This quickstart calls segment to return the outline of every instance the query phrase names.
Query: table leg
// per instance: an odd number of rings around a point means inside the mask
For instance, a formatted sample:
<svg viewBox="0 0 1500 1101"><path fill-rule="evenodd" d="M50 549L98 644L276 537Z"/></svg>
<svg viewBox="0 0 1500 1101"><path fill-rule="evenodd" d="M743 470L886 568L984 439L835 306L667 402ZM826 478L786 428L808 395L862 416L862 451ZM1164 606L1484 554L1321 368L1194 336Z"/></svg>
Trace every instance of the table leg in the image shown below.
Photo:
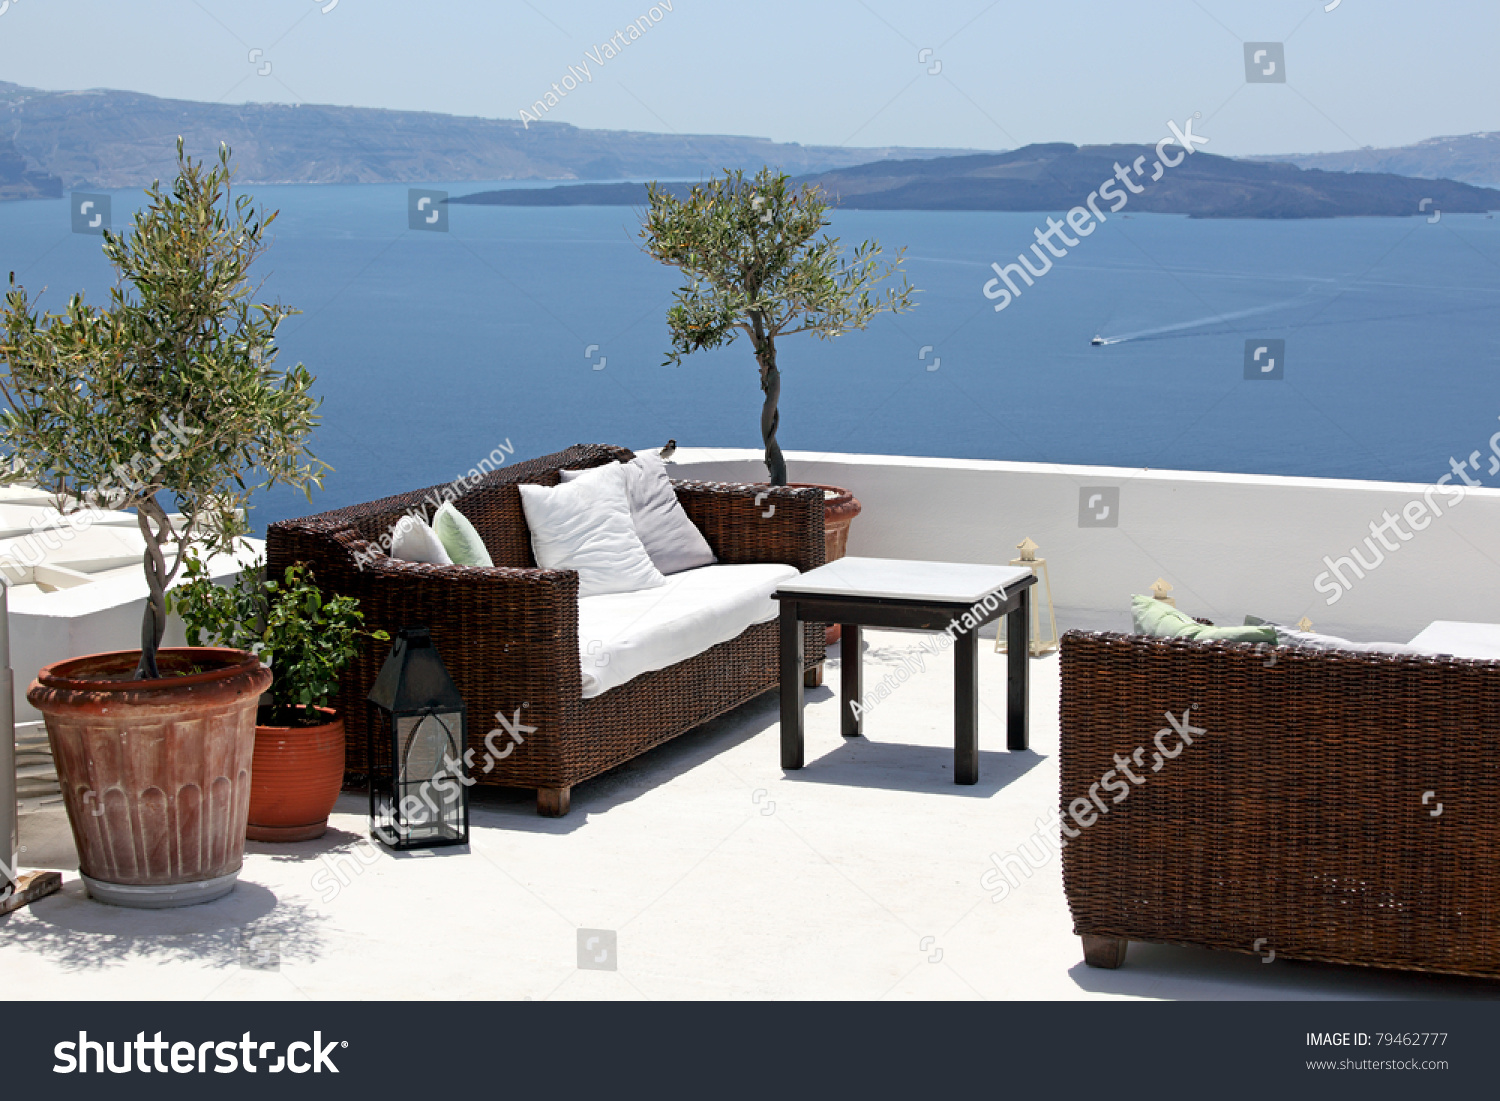
<svg viewBox="0 0 1500 1101"><path fill-rule="evenodd" d="M979 770L977 726L978 722L978 629L958 632L955 637L955 743L954 776L956 784L971 785L977 783Z"/></svg>
<svg viewBox="0 0 1500 1101"><path fill-rule="evenodd" d="M804 645L802 625L798 618L796 601L781 600L779 630L780 637L781 765L784 770L795 770L804 767L803 713L804 693L803 677Z"/></svg>
<svg viewBox="0 0 1500 1101"><path fill-rule="evenodd" d="M841 700L841 732L844 737L860 737L862 732L862 720L857 708L863 696L862 682L861 627L857 624L841 624L840 660Z"/></svg>
<svg viewBox="0 0 1500 1101"><path fill-rule="evenodd" d="M1016 609L1006 614L1008 683L1007 748L1012 751L1028 749L1030 619L1031 615L1031 587L1020 590Z"/></svg>

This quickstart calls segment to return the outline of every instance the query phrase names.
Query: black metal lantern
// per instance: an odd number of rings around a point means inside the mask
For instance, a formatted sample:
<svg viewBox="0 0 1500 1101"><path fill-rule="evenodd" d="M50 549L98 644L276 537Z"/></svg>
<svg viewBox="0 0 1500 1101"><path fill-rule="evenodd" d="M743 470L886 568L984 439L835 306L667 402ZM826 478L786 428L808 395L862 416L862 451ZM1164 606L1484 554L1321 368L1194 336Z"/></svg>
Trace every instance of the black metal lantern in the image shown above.
<svg viewBox="0 0 1500 1101"><path fill-rule="evenodd" d="M468 843L469 838L468 771L464 756L466 744L466 713L463 701L431 641L428 627L402 629L369 694L368 757L370 764L370 811L372 836L396 850Z"/></svg>

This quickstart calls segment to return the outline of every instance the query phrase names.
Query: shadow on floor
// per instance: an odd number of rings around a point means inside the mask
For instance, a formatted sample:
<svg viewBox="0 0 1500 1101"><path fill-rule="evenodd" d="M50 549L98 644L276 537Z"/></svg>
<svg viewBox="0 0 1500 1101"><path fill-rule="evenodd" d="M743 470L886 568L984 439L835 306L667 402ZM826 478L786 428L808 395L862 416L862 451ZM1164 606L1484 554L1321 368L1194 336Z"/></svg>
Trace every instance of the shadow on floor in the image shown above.
<svg viewBox="0 0 1500 1101"><path fill-rule="evenodd" d="M242 880L226 898L200 905L166 910L138 910L104 905L90 899L81 880L69 877L61 891L0 920L0 935L7 943L35 953L70 971L99 969L144 959L164 963L200 963L210 967L241 966L266 970L268 960L313 962L323 955L323 939L318 927L325 918L303 904L282 902L268 888Z"/></svg>
<svg viewBox="0 0 1500 1101"><path fill-rule="evenodd" d="M784 773L790 782L828 784L974 798L989 798L1039 765L1046 758L1031 750L1009 752L985 751L979 752L979 779L975 785L960 785L953 782L954 753L951 747L915 745L872 741L862 737L846 739L834 751L806 762L803 769Z"/></svg>
<svg viewBox="0 0 1500 1101"><path fill-rule="evenodd" d="M368 829L351 830L332 824L321 838L300 842L268 842L246 841L245 853L265 857L275 862L306 863L327 855L336 860L340 855L352 853L362 846L397 860L415 860L436 859L469 853L468 845L453 845L397 851L386 847L372 838ZM334 813L362 816L368 825L368 800L365 794L353 792L343 792L334 809Z"/></svg>
<svg viewBox="0 0 1500 1101"><path fill-rule="evenodd" d="M1228 999L1246 1001L1298 999L1500 999L1500 981L1281 959L1265 962L1259 955L1203 948L1131 942L1124 965L1115 970L1091 968L1080 960L1068 973L1082 991L1166 1000Z"/></svg>
<svg viewBox="0 0 1500 1101"><path fill-rule="evenodd" d="M470 790L472 825L557 835L566 834L585 826L589 815L604 812L631 801L771 729L779 724L779 698L774 687L736 708L572 789L571 812L563 818L544 818L536 814L534 791L477 787ZM827 686L805 690L808 703L834 698Z"/></svg>

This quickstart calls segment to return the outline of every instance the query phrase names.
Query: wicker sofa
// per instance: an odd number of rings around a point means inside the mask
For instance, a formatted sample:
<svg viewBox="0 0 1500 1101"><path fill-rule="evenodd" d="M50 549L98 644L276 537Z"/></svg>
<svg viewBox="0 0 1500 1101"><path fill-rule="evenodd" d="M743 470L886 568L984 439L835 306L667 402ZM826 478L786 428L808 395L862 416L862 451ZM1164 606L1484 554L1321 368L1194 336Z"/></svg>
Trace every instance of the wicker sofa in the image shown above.
<svg viewBox="0 0 1500 1101"><path fill-rule="evenodd" d="M589 700L582 697L578 627L577 572L536 569L517 484L557 485L560 471L632 459L627 449L582 444L562 452L492 471L454 498L454 504L477 528L495 565L491 568L428 565L395 560L380 552L377 541L409 510L430 518L446 487L439 486L270 526L267 565L273 576L291 562L309 562L323 590L359 597L368 627L394 632L403 626L426 625L469 709L469 743L483 760L483 740L501 715L535 728L488 772L475 777L480 784L536 789L538 812L554 816L568 813L570 789L755 697L779 682L777 622L756 625L687 661L643 675ZM823 496L818 490L681 481L674 483L680 501L722 563L782 563L805 571L824 563ZM367 696L387 649L371 645L346 672L335 705L346 719L348 780L358 783L366 772ZM809 680L815 677L823 658L822 625L806 625Z"/></svg>
<svg viewBox="0 0 1500 1101"><path fill-rule="evenodd" d="M1296 959L1500 978L1500 662L1307 650L1069 631L1061 642L1061 797L1065 824L1075 833L1062 852L1066 895L1089 965L1118 967L1130 940L1201 946ZM1129 766L1143 780L1116 803L1109 791L1139 746L1144 763ZM1094 814L1070 815L1069 806L1077 797L1097 804ZM1190 709L1189 745L1173 729ZM1159 748L1167 750L1158 772L1150 769Z"/></svg>

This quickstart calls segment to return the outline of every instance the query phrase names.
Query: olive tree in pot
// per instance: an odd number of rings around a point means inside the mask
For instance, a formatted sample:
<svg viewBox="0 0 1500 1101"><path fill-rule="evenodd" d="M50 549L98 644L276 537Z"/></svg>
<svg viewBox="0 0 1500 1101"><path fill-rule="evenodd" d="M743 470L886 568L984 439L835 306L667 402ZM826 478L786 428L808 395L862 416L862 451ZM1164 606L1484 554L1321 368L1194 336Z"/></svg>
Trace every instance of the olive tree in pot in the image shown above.
<svg viewBox="0 0 1500 1101"><path fill-rule="evenodd" d="M322 836L342 785L345 761L345 721L326 704L338 689L340 676L357 654L362 639L390 640L386 631L365 631L357 597L324 597L307 565L288 565L281 580L263 579L260 565L242 572L233 585L217 586L203 563L193 555L187 559L184 583L169 593L168 607L183 619L191 646L206 642L255 652L274 672L270 698L257 717L247 832L250 841L306 841Z"/></svg>
<svg viewBox="0 0 1500 1101"><path fill-rule="evenodd" d="M10 477L52 490L63 510L134 509L143 539L147 597L138 649L70 658L42 668L27 697L44 715L86 884L94 898L114 904L158 908L206 901L231 891L241 866L249 797L256 703L272 675L254 654L229 648L162 648L167 593L190 546L232 554L251 491L275 483L311 490L326 468L304 446L317 420L312 376L300 365L284 373L274 368L276 328L294 310L253 301L249 274L273 219L231 192L230 150L221 146L217 165L187 158L178 140L179 173L169 189L157 182L125 235L105 234L103 248L119 276L106 307L89 306L76 294L61 314L41 313L12 275L0 321L0 454Z"/></svg>
<svg viewBox="0 0 1500 1101"><path fill-rule="evenodd" d="M745 335L751 343L763 396L760 427L770 485L787 486L787 469L777 438L781 384L777 338L810 331L824 341L867 326L878 313L910 311L914 292L901 271L902 252L891 262L882 262L880 243L866 240L846 258L837 238L819 234L828 224L829 201L816 185L795 186L788 175L766 167L749 180L739 170L692 188L685 199L652 182L642 234L651 257L679 269L687 277L667 315L671 347L665 363L675 365L693 351L721 347ZM817 486L825 496L825 556L830 562L844 555L849 527L862 508L851 492L837 486ZM900 272L901 284L877 291L880 283ZM838 627L828 627L828 643L838 638Z"/></svg>

